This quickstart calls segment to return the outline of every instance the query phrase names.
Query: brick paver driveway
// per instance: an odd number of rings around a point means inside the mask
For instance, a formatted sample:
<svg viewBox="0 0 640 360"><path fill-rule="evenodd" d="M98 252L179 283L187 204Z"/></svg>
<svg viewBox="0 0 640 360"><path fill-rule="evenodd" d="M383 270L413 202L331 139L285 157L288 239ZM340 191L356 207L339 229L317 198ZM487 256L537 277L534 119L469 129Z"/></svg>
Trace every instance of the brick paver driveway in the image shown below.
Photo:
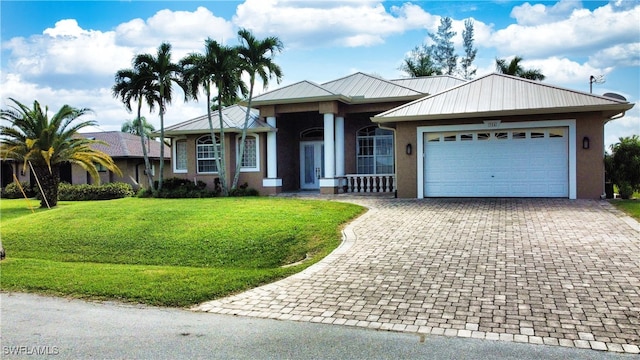
<svg viewBox="0 0 640 360"><path fill-rule="evenodd" d="M376 329L566 346L619 352L638 353L640 342L640 234L637 224L606 202L537 199L411 200L352 198L348 200L368 206L371 210L346 228L347 241L326 259L297 275L238 295L202 304L195 309L219 313L367 327Z"/></svg>

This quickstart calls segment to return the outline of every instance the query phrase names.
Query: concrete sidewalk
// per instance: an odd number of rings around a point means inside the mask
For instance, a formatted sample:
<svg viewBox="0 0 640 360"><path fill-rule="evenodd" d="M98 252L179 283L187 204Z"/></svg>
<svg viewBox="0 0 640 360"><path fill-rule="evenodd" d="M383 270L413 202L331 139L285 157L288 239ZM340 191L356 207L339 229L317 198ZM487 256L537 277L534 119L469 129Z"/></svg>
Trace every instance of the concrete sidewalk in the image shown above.
<svg viewBox="0 0 640 360"><path fill-rule="evenodd" d="M354 197L337 198L370 207L369 212L345 228L346 239L342 246L321 262L294 276L238 295L201 304L193 309L215 313L352 326L392 331L552 345L636 354L640 352L640 237L637 224L606 202L556 199L436 199L412 200Z"/></svg>

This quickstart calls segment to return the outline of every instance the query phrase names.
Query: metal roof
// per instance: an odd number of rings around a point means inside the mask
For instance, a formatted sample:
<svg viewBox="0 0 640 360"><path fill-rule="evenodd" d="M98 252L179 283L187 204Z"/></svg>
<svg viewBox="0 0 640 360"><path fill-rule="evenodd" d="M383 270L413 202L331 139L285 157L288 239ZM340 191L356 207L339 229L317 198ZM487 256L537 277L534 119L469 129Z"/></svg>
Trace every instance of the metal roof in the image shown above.
<svg viewBox="0 0 640 360"><path fill-rule="evenodd" d="M382 113L372 118L373 122L388 122L442 119L499 115L505 116L512 115L561 113L599 111L609 111L611 117L629 109L634 106L625 101L602 96L598 96L573 90L557 87L540 82L507 75L493 73L443 91L434 95L417 100Z"/></svg>
<svg viewBox="0 0 640 360"><path fill-rule="evenodd" d="M252 99L252 104L259 105L264 105L272 103L285 103L307 101L314 99L334 98L336 99L340 98L340 95L332 92L320 85L309 81L301 81L257 96Z"/></svg>
<svg viewBox="0 0 640 360"><path fill-rule="evenodd" d="M384 79L359 72L348 76L322 84L322 87L334 93L341 94L352 98L357 101L358 98L369 99L376 99L394 97L413 97L425 94L416 90Z"/></svg>
<svg viewBox="0 0 640 360"><path fill-rule="evenodd" d="M208 119L208 115L203 115L165 128L165 136L170 136L199 133L210 130ZM223 126L226 131L236 132L240 132L244 126L246 111L246 107L239 105L235 105L227 107L222 110ZM275 129L263 121L259 119L259 112L255 109L251 109L248 125L249 132L263 132L272 131ZM214 132L220 130L219 114L217 110L211 113Z"/></svg>
<svg viewBox="0 0 640 360"><path fill-rule="evenodd" d="M108 132L95 132L79 133L75 136L103 141L108 144L93 144L90 146L96 150L104 152L113 158L143 158L143 154L141 140L139 136L128 133L116 131L110 131ZM150 158L160 158L160 142L152 140L146 140L148 152ZM169 159L170 152L170 148L165 145L165 159Z"/></svg>
<svg viewBox="0 0 640 360"><path fill-rule="evenodd" d="M392 79L391 82L407 87L426 94L435 94L466 82L465 80L448 75L436 75L434 76L427 76L412 78Z"/></svg>
<svg viewBox="0 0 640 360"><path fill-rule="evenodd" d="M336 100L348 104L353 104L402 99L411 100L426 95L418 90L377 77L359 72L348 76L319 85L309 81L303 81L259 95L252 99L252 105L259 106L276 104L299 103L318 101L329 101Z"/></svg>

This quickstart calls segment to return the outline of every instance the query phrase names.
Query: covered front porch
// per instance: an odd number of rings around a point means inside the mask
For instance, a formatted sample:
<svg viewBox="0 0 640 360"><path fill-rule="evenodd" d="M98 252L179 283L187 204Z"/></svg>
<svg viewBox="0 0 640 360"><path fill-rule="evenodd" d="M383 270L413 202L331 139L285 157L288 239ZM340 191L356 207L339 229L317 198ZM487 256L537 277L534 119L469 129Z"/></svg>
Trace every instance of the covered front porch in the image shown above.
<svg viewBox="0 0 640 360"><path fill-rule="evenodd" d="M355 114L343 114L306 112L266 117L267 123L278 130L267 135L267 147L266 152L267 168L266 177L263 181L263 188L273 188L265 192L272 193L299 191L317 191L323 194L354 193L394 193L396 189L394 145L394 133L390 130L382 129L370 122L371 113Z"/></svg>

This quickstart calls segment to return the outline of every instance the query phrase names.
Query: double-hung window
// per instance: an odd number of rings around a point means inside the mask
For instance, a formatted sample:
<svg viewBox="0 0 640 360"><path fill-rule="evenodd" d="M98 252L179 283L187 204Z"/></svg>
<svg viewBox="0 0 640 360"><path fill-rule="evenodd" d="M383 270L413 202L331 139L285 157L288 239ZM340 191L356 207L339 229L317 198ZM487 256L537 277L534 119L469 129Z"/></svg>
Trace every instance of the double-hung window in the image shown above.
<svg viewBox="0 0 640 360"><path fill-rule="evenodd" d="M196 146L197 168L197 173L217 173L218 171L216 161L216 154L219 158L220 154L220 145L216 137L216 142L217 154L214 150L214 144L212 140L211 136L207 135L197 139Z"/></svg>
<svg viewBox="0 0 640 360"><path fill-rule="evenodd" d="M393 132L373 126L359 130L357 134L357 170L358 174L394 174Z"/></svg>

